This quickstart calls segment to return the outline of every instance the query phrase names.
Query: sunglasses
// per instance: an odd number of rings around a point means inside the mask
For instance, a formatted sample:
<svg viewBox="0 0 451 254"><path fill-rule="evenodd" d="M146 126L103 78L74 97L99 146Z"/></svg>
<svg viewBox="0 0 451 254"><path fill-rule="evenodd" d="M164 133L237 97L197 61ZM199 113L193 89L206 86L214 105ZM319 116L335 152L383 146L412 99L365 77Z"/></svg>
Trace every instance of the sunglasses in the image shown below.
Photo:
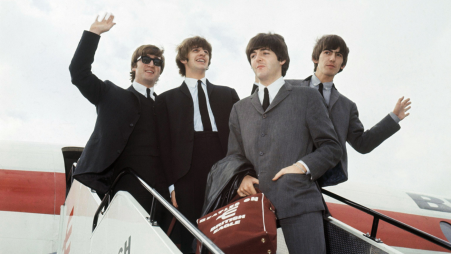
<svg viewBox="0 0 451 254"><path fill-rule="evenodd" d="M136 62L140 60L142 61L142 63L146 64L150 64L151 61L153 61L154 65L157 66L162 66L163 61L161 59L155 58L151 58L147 56L141 56L137 58Z"/></svg>

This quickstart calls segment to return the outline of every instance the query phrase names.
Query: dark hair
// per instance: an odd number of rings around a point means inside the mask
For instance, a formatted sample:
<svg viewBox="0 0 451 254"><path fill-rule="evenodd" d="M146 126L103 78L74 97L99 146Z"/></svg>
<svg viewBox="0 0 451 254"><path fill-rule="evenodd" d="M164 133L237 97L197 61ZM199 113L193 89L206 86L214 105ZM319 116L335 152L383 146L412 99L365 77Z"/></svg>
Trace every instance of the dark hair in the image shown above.
<svg viewBox="0 0 451 254"><path fill-rule="evenodd" d="M162 61L161 70L160 74L162 74L164 69L165 63L165 59L163 54L164 50L157 47L153 45L143 45L139 47L134 51L134 52L131 59L131 69L136 68L137 66L137 61L136 61L140 56L153 55L159 57L161 57ZM130 73L131 81L133 82L135 78L135 71L132 70Z"/></svg>
<svg viewBox="0 0 451 254"><path fill-rule="evenodd" d="M327 50L334 50L338 48L340 48L339 54L340 52L343 56L343 61L342 66L346 65L349 52L349 48L347 46L345 42L340 36L336 35L325 35L318 39L317 38L316 44L313 50L312 57L312 59L318 61L320 55L322 51ZM314 71L316 71L318 63L314 63ZM340 72L343 70L341 69L338 71Z"/></svg>
<svg viewBox="0 0 451 254"><path fill-rule="evenodd" d="M176 63L179 69L179 72L181 76L186 76L186 72L185 65L180 61L184 60L188 61L188 55L189 53L193 48L202 47L203 49L208 51L209 59L208 67L211 63L212 55L212 47L210 43L204 38L199 36L184 39L181 44L177 46L177 50Z"/></svg>
<svg viewBox="0 0 451 254"><path fill-rule="evenodd" d="M269 49L275 53L279 61L286 61L282 66L282 76L285 76L287 71L289 67L290 60L286 43L285 43L284 39L281 35L272 33L259 33L249 41L246 49L246 53L249 63L251 63L250 56L254 50L263 49Z"/></svg>

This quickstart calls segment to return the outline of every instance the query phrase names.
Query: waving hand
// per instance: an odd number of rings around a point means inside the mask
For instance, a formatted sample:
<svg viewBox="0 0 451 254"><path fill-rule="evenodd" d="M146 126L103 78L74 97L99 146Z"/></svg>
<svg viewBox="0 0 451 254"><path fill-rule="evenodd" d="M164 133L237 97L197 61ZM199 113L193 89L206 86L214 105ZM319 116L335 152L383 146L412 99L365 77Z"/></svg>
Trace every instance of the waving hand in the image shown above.
<svg viewBox="0 0 451 254"><path fill-rule="evenodd" d="M114 16L112 13L107 20L106 18L107 14L105 14L105 15L101 21L98 21L99 16L97 16L95 21L94 22L91 26L89 31L95 33L99 35L105 32L108 32L116 23L113 22L114 18Z"/></svg>

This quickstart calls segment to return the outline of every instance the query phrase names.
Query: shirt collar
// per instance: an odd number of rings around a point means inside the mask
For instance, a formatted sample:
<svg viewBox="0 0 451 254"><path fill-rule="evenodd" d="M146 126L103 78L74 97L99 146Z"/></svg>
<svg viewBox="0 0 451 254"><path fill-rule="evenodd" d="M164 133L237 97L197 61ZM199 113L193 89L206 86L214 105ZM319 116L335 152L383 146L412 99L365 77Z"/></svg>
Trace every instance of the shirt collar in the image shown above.
<svg viewBox="0 0 451 254"><path fill-rule="evenodd" d="M322 82L316 77L315 73L312 75L311 82L315 87L319 85ZM333 82L325 82L327 83L323 83L324 89L329 90L333 87Z"/></svg>
<svg viewBox="0 0 451 254"><path fill-rule="evenodd" d="M198 79L189 78L185 77L185 81L186 85L190 88L196 88L198 83ZM206 77L203 78L199 80L201 80L203 85L206 86Z"/></svg>
<svg viewBox="0 0 451 254"><path fill-rule="evenodd" d="M268 90L270 97L274 98L277 94L280 89L285 83L285 82L282 76L279 78L271 84L269 86L265 86L260 83L257 84L259 88L260 89L258 90L263 92L264 88L268 88Z"/></svg>
<svg viewBox="0 0 451 254"><path fill-rule="evenodd" d="M134 80L132 84L134 89L145 97L147 98L147 94L146 89L148 88L143 85L135 81ZM150 90L150 94L153 99L154 90L154 87L151 87Z"/></svg>

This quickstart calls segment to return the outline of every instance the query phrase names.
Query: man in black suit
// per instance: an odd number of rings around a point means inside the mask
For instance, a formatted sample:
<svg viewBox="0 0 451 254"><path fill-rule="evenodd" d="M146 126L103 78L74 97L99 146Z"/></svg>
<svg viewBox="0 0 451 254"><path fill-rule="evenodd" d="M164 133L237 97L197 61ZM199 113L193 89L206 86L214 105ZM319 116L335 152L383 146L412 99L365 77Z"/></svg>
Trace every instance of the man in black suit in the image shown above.
<svg viewBox="0 0 451 254"><path fill-rule="evenodd" d="M112 22L115 16L111 15L108 19L96 20L92 25L89 31L85 30L69 67L73 84L77 87L85 98L95 105L98 114L94 130L79 160L74 176L77 180L101 194L105 194L109 189L111 184L121 171L126 168L131 168L147 183L168 198L167 183L162 167L156 129L156 122L154 110L154 85L157 81L164 68L164 60L163 51L152 45L143 45L136 49L132 56L130 76L133 83L126 91L109 81L102 81L91 72L91 67L101 34L110 30L116 24ZM142 205L145 210L150 211L152 196L139 184L138 180L130 175L125 175L118 183L113 191L115 193L120 190L128 191Z"/></svg>
<svg viewBox="0 0 451 254"><path fill-rule="evenodd" d="M179 68L179 73L186 78L181 86L161 94L156 101L156 106L160 140L163 162L170 189L172 202L188 219L192 223L196 225L195 221L200 217L205 193L207 176L214 163L226 156L229 131L228 123L232 105L240 99L235 90L228 87L214 85L205 78L205 74L211 62L212 54L212 48L209 42L203 38L197 36L184 40L177 48L178 53L176 58L176 62ZM181 235L182 252L187 254L195 251L191 248L194 237L183 227Z"/></svg>

